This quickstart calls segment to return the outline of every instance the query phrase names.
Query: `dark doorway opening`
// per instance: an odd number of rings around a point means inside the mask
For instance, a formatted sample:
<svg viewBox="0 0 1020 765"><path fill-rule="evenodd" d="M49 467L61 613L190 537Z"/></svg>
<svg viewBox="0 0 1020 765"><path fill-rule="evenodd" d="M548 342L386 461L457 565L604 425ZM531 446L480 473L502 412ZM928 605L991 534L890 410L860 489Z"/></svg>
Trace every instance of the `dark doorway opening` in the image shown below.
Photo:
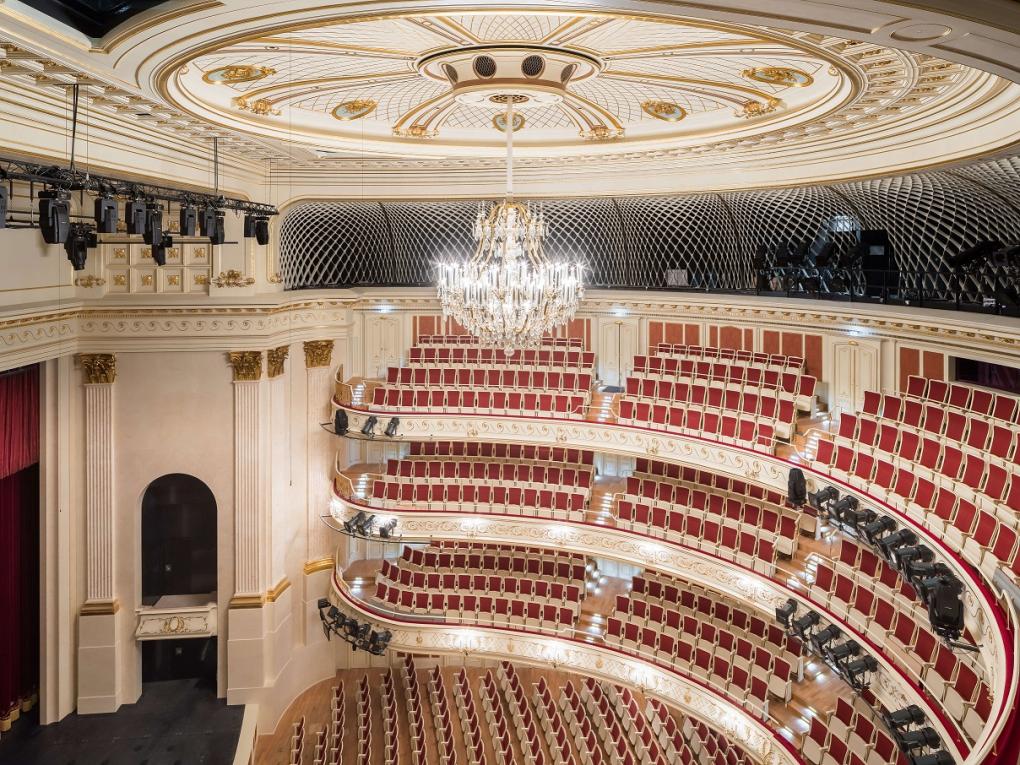
<svg viewBox="0 0 1020 765"><path fill-rule="evenodd" d="M143 642L142 661L142 678L144 683L172 680L197 679L200 687L216 690L217 642L216 637L202 638L155 640Z"/></svg>

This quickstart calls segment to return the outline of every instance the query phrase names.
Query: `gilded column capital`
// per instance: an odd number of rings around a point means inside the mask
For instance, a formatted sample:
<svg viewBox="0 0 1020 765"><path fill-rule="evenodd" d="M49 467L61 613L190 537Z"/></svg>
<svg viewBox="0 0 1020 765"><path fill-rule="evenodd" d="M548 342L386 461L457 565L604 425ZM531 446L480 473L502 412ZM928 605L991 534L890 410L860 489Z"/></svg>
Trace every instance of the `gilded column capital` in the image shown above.
<svg viewBox="0 0 1020 765"><path fill-rule="evenodd" d="M76 358L83 372L85 384L109 384L114 382L116 378L116 358L114 354L78 354Z"/></svg>
<svg viewBox="0 0 1020 765"><path fill-rule="evenodd" d="M304 341L304 349L307 368L320 367L326 367L330 366L332 353L334 345L333 340Z"/></svg>
<svg viewBox="0 0 1020 765"><path fill-rule="evenodd" d="M262 351L257 351L228 352L228 360L233 370L233 381L258 381L262 375Z"/></svg>
<svg viewBox="0 0 1020 765"><path fill-rule="evenodd" d="M274 378L283 374L285 370L285 362L289 355L289 346L283 346L267 351L267 377Z"/></svg>

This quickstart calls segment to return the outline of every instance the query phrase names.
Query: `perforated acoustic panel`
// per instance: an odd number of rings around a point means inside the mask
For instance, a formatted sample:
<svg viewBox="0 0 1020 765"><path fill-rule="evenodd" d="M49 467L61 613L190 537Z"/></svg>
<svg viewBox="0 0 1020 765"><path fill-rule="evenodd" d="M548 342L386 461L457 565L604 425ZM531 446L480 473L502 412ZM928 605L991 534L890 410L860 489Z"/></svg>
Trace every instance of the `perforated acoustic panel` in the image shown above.
<svg viewBox="0 0 1020 765"><path fill-rule="evenodd" d="M1009 157L951 169L879 179L800 188L673 196L544 200L541 204L550 229L545 251L552 259L583 260L587 265L589 287L652 288L687 285L704 289L742 290L754 287L753 256L763 244L770 252L781 246L807 246L814 255L828 239L845 248L862 229L888 230L898 268L905 272L905 285L920 279L928 291L949 290L952 277L945 260L968 246L987 239L1020 243L1020 157ZM414 201L396 202L322 201L296 204L285 213L281 229L281 266L287 289L383 285L424 286L434 283L437 260L466 257L473 251L472 224L480 203L472 201Z"/></svg>

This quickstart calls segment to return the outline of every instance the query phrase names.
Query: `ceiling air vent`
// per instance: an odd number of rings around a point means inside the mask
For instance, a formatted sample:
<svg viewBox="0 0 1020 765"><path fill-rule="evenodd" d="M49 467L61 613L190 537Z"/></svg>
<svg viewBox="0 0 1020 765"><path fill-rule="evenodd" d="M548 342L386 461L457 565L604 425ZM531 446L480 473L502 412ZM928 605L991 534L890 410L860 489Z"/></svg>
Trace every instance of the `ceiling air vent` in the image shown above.
<svg viewBox="0 0 1020 765"><path fill-rule="evenodd" d="M560 82L565 85L570 81L574 74L576 70L576 64L571 63L562 70L560 77Z"/></svg>
<svg viewBox="0 0 1020 765"><path fill-rule="evenodd" d="M458 80L458 75L456 69L448 63L444 63L442 66L443 71L448 80L452 84L456 84Z"/></svg>
<svg viewBox="0 0 1020 765"><path fill-rule="evenodd" d="M496 63L492 57L485 55L480 55L475 58L472 63L473 70L476 75L481 78L486 79L492 78L496 72Z"/></svg>
<svg viewBox="0 0 1020 765"><path fill-rule="evenodd" d="M521 70L524 76L530 78L535 78L542 74L545 66L545 61L543 57L538 55L529 55L523 61L521 65Z"/></svg>

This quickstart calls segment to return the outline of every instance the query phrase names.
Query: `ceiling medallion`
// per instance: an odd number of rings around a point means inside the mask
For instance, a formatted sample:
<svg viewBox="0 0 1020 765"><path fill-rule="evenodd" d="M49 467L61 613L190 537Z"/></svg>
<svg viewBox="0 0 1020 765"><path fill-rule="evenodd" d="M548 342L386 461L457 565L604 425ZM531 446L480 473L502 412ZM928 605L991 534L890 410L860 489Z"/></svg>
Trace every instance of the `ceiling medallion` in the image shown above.
<svg viewBox="0 0 1020 765"><path fill-rule="evenodd" d="M429 129L426 125L414 124L406 128L393 128L393 135L397 137L401 137L419 139L430 139L438 136L438 130L434 129Z"/></svg>
<svg viewBox="0 0 1020 765"><path fill-rule="evenodd" d="M503 349L509 354L521 349L536 347L555 328L566 323L573 317L583 296L583 263L551 262L543 252L543 243L547 230L542 211L513 200L513 130L506 130L507 188L504 200L487 210L479 209L473 232L477 244L474 254L465 261L449 261L439 264L437 289L444 317L453 317L484 345ZM509 98L503 126L516 125L513 101Z"/></svg>
<svg viewBox="0 0 1020 765"><path fill-rule="evenodd" d="M770 98L765 102L758 101L753 99L745 102L741 105L741 109L737 113L737 115L745 118L753 118L765 115L776 111L781 103L780 99Z"/></svg>
<svg viewBox="0 0 1020 765"><path fill-rule="evenodd" d="M501 112L493 116L492 121L492 126L501 133L506 133L506 114ZM524 128L526 120L523 114L513 113L513 131L516 132Z"/></svg>
<svg viewBox="0 0 1020 765"><path fill-rule="evenodd" d="M744 70L742 74L745 78L755 81L785 87L808 87L814 82L813 77L805 72L792 68L771 66L769 67L757 67Z"/></svg>
<svg viewBox="0 0 1020 765"><path fill-rule="evenodd" d="M211 70L203 75L203 80L208 83L238 83L249 82L263 79L277 73L275 69L268 67L258 67L250 65L230 65Z"/></svg>
<svg viewBox="0 0 1020 765"><path fill-rule="evenodd" d="M238 97L234 99L235 106L242 111L248 111L255 115L264 116L278 116L281 114L280 110L273 108L272 102L266 99L258 99L249 103L248 99L244 97Z"/></svg>
<svg viewBox="0 0 1020 765"><path fill-rule="evenodd" d="M377 101L366 98L359 98L352 100L343 102L337 106L332 110L333 117L339 120L346 121L355 120L366 116L374 111L377 107Z"/></svg>
<svg viewBox="0 0 1020 765"><path fill-rule="evenodd" d="M659 100L646 100L641 105L643 111L651 116L661 120L672 122L680 121L687 116L686 110L678 104L672 102Z"/></svg>
<svg viewBox="0 0 1020 765"><path fill-rule="evenodd" d="M613 129L603 125L596 125L588 130L584 130L580 131L580 136L586 140L595 141L608 141L618 139L623 137L625 132L622 128L618 129Z"/></svg>

